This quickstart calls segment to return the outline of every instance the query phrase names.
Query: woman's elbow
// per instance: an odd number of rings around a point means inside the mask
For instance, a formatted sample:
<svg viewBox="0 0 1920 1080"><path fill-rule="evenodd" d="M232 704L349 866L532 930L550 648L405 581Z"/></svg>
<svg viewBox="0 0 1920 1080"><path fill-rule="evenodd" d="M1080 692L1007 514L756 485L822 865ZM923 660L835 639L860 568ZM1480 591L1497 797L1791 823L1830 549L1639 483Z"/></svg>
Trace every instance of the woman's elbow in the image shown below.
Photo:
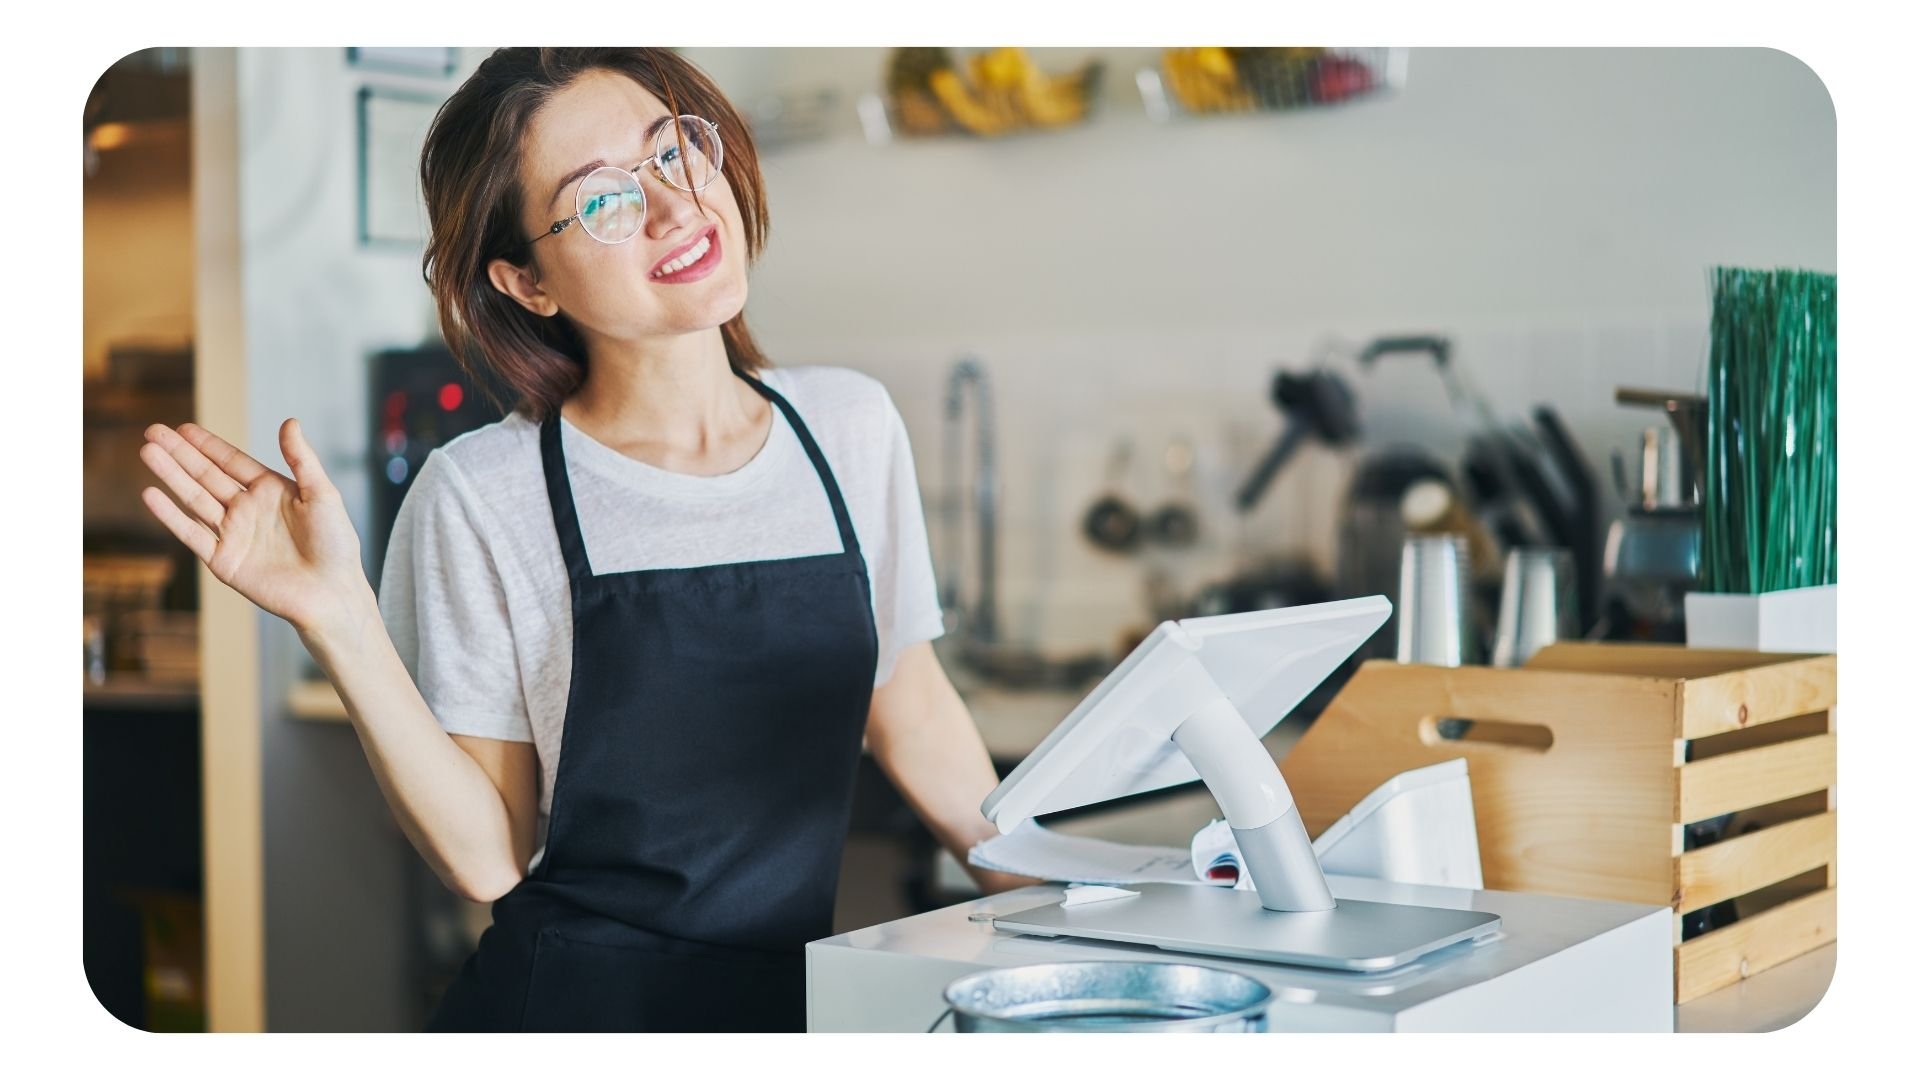
<svg viewBox="0 0 1920 1080"><path fill-rule="evenodd" d="M525 876L509 869L490 872L443 875L443 882L457 895L470 902L486 904L494 902L511 890Z"/></svg>

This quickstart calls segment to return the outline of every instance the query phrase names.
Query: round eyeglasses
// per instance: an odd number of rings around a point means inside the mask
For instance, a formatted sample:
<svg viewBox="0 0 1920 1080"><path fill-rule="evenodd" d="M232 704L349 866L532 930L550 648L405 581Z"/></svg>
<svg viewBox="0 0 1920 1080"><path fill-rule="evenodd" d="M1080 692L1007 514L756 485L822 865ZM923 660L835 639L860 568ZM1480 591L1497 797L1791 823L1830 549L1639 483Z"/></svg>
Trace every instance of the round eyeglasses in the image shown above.
<svg viewBox="0 0 1920 1080"><path fill-rule="evenodd" d="M649 165L664 182L691 193L705 189L720 175L723 151L717 125L695 115L682 115L661 126L655 139L655 154L628 169L602 165L580 179L576 187L576 214L553 223L547 231L524 242L528 245L561 232L577 221L588 235L605 244L625 243L638 233L646 218L647 200L638 174Z"/></svg>

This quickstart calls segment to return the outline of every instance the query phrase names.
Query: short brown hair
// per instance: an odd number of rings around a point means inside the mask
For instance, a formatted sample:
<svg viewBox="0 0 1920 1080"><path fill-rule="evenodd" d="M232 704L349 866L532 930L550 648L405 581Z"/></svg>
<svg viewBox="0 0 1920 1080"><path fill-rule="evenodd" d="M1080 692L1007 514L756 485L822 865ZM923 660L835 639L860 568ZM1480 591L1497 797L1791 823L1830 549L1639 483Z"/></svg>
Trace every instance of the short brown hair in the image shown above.
<svg viewBox="0 0 1920 1080"><path fill-rule="evenodd" d="M713 121L726 134L722 171L739 205L750 264L763 248L769 224L764 185L752 136L743 118L704 72L670 48L501 48L492 53L437 111L425 139L419 172L430 229L421 268L437 305L441 332L455 356L477 383L538 421L555 411L585 378L587 359L582 341L564 315L546 319L532 314L493 286L486 267L497 257L525 266L532 256L522 237L520 168L524 136L535 113L555 94L589 71L603 70L627 76L658 97L674 115L693 113ZM751 372L769 366L747 327L743 311L720 327L726 352L732 366Z"/></svg>

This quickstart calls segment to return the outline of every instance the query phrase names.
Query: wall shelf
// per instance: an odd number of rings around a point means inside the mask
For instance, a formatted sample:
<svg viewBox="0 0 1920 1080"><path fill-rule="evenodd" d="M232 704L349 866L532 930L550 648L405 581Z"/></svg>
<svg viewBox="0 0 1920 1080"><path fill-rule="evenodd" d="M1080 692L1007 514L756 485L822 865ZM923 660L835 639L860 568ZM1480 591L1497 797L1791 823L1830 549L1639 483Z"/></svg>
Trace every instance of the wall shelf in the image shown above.
<svg viewBox="0 0 1920 1080"><path fill-rule="evenodd" d="M102 683L84 682L83 705L85 710L150 711L198 710L200 702L200 689L197 682L153 680L136 674L114 674Z"/></svg>

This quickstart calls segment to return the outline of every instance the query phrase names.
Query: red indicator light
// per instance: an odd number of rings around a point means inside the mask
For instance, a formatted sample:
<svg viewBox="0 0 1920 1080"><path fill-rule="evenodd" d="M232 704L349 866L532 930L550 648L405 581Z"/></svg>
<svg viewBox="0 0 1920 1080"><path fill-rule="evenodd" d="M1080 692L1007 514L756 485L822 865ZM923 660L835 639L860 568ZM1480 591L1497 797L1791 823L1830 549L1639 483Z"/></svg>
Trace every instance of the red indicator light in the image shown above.
<svg viewBox="0 0 1920 1080"><path fill-rule="evenodd" d="M464 395L461 386L456 383L447 383L440 388L438 396L439 405L445 411L453 411L461 405Z"/></svg>

